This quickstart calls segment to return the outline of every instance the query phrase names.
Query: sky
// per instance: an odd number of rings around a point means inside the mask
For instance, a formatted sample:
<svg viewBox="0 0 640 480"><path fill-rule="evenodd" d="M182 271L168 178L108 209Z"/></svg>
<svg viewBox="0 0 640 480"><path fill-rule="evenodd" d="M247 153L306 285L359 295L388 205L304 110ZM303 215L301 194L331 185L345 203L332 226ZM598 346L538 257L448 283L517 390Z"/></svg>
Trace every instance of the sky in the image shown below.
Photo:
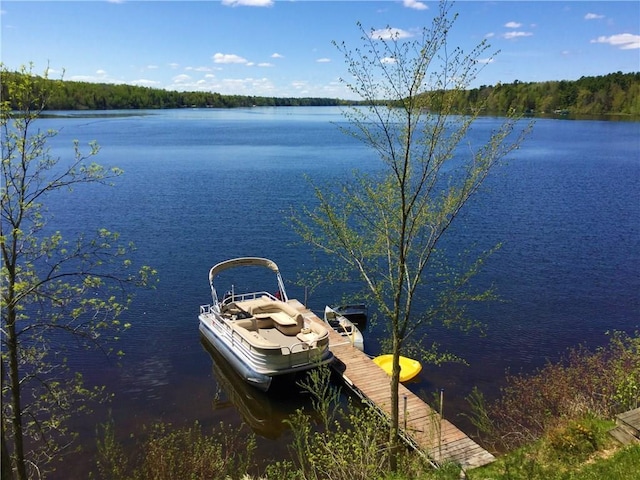
<svg viewBox="0 0 640 480"><path fill-rule="evenodd" d="M50 77L68 80L127 84L172 90L217 92L226 95L248 95L278 97L301 97L356 98L339 79L348 77L344 57L332 42L344 42L351 50L362 45L359 22L367 32L389 28L410 39L431 23L438 10L437 2L416 0L373 1L259 0L133 1L124 0L48 1L2 0L0 4L0 61L11 70L33 62L35 71L41 73L48 68ZM502 1L460 0L453 5L458 17L449 35L449 45L459 47L467 52L486 38L492 52L499 52L490 60L489 53L480 59L484 66L472 87L501 83L569 80L621 71L625 73L640 71L640 1Z"/></svg>

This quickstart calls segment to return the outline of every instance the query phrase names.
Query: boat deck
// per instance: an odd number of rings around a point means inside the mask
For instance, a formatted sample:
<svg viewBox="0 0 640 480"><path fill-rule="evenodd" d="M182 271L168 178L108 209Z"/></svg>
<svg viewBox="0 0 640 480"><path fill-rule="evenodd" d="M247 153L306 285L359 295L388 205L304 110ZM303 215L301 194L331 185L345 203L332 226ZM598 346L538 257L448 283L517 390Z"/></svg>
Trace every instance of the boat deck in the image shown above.
<svg viewBox="0 0 640 480"><path fill-rule="evenodd" d="M294 345L302 342L294 335L286 335L281 332L275 327L269 328L258 328L258 334L267 340L276 344L290 348Z"/></svg>
<svg viewBox="0 0 640 480"><path fill-rule="evenodd" d="M404 441L427 457L435 465L451 462L459 463L465 469L478 467L493 462L495 458L446 419L441 418L438 413L402 384L399 389L401 435ZM359 396L362 400L371 405L389 419L391 408L390 377L365 354L352 346L350 342L330 329L330 348L335 358L332 367L342 378L347 386ZM323 322L314 313L307 309L296 299L288 302L296 307L308 321Z"/></svg>

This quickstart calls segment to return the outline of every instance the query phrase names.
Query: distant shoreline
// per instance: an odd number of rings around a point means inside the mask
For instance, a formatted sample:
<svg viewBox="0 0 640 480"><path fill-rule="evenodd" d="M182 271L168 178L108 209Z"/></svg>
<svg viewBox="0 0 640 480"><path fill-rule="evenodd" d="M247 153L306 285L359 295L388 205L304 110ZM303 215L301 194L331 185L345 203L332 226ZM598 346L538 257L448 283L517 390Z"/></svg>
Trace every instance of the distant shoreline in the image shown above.
<svg viewBox="0 0 640 480"><path fill-rule="evenodd" d="M231 110L271 108L279 109L284 108L348 108L352 105L318 105L314 106L264 106L246 107L242 106L236 107L194 107L172 108L151 108L107 109L95 110L83 109L51 110L44 111L40 118L123 118L139 116L147 116L165 111L200 110L206 111L211 110L220 111ZM629 122L640 122L640 115L624 114L601 114L597 115L562 113L524 113L523 118L543 119L598 121ZM505 116L496 112L486 112L479 115L479 118L486 117L500 118Z"/></svg>
<svg viewBox="0 0 640 480"><path fill-rule="evenodd" d="M616 72L604 76L584 77L574 81L515 82L462 90L432 91L420 93L430 98L424 98L423 105L438 106L445 97L449 110L463 113L475 108L495 116L502 116L510 112L535 115L539 112L557 112L552 116L586 119L596 118L605 119L640 118L640 72L628 73ZM39 77L44 82L57 83L47 104L48 110L89 111L207 108L225 109L261 107L311 107L320 106L339 107L372 104L360 101L335 98L293 97L286 98L237 95L224 95L214 92L179 92L121 84L106 84L70 81L58 81ZM12 99L2 83L2 98L12 104ZM4 75L21 75L16 72L3 72Z"/></svg>

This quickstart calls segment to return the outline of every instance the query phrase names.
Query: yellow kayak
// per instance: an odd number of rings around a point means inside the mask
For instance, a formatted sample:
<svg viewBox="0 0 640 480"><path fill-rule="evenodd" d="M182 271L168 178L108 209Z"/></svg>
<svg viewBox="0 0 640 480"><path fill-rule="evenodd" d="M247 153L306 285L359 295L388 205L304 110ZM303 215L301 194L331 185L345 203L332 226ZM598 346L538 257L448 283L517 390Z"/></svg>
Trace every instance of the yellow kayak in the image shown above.
<svg viewBox="0 0 640 480"><path fill-rule="evenodd" d="M406 357L400 356L399 360L400 366L400 382L405 382L410 380L420 373L422 367L419 361ZM373 361L380 367L390 376L392 375L393 355L387 354L373 358Z"/></svg>

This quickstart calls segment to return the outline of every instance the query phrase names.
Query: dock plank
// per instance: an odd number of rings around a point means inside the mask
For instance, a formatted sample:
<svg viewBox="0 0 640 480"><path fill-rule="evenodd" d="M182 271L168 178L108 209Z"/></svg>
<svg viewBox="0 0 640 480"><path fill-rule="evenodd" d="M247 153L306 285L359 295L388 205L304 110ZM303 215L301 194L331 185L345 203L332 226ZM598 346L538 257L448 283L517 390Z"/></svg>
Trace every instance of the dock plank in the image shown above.
<svg viewBox="0 0 640 480"><path fill-rule="evenodd" d="M473 468L488 464L495 460L494 456L484 449L446 419L441 419L439 413L403 385L399 386L399 423L403 439L427 456L435 463L454 462L458 463L464 468ZM343 337L330 329L330 348L334 355L333 369L357 395L377 409L385 417L390 418L391 406L390 377L365 354L352 346L350 342L345 342ZM307 320L325 323L295 299L288 302L299 310ZM405 397L406 399L406 416L405 413Z"/></svg>

